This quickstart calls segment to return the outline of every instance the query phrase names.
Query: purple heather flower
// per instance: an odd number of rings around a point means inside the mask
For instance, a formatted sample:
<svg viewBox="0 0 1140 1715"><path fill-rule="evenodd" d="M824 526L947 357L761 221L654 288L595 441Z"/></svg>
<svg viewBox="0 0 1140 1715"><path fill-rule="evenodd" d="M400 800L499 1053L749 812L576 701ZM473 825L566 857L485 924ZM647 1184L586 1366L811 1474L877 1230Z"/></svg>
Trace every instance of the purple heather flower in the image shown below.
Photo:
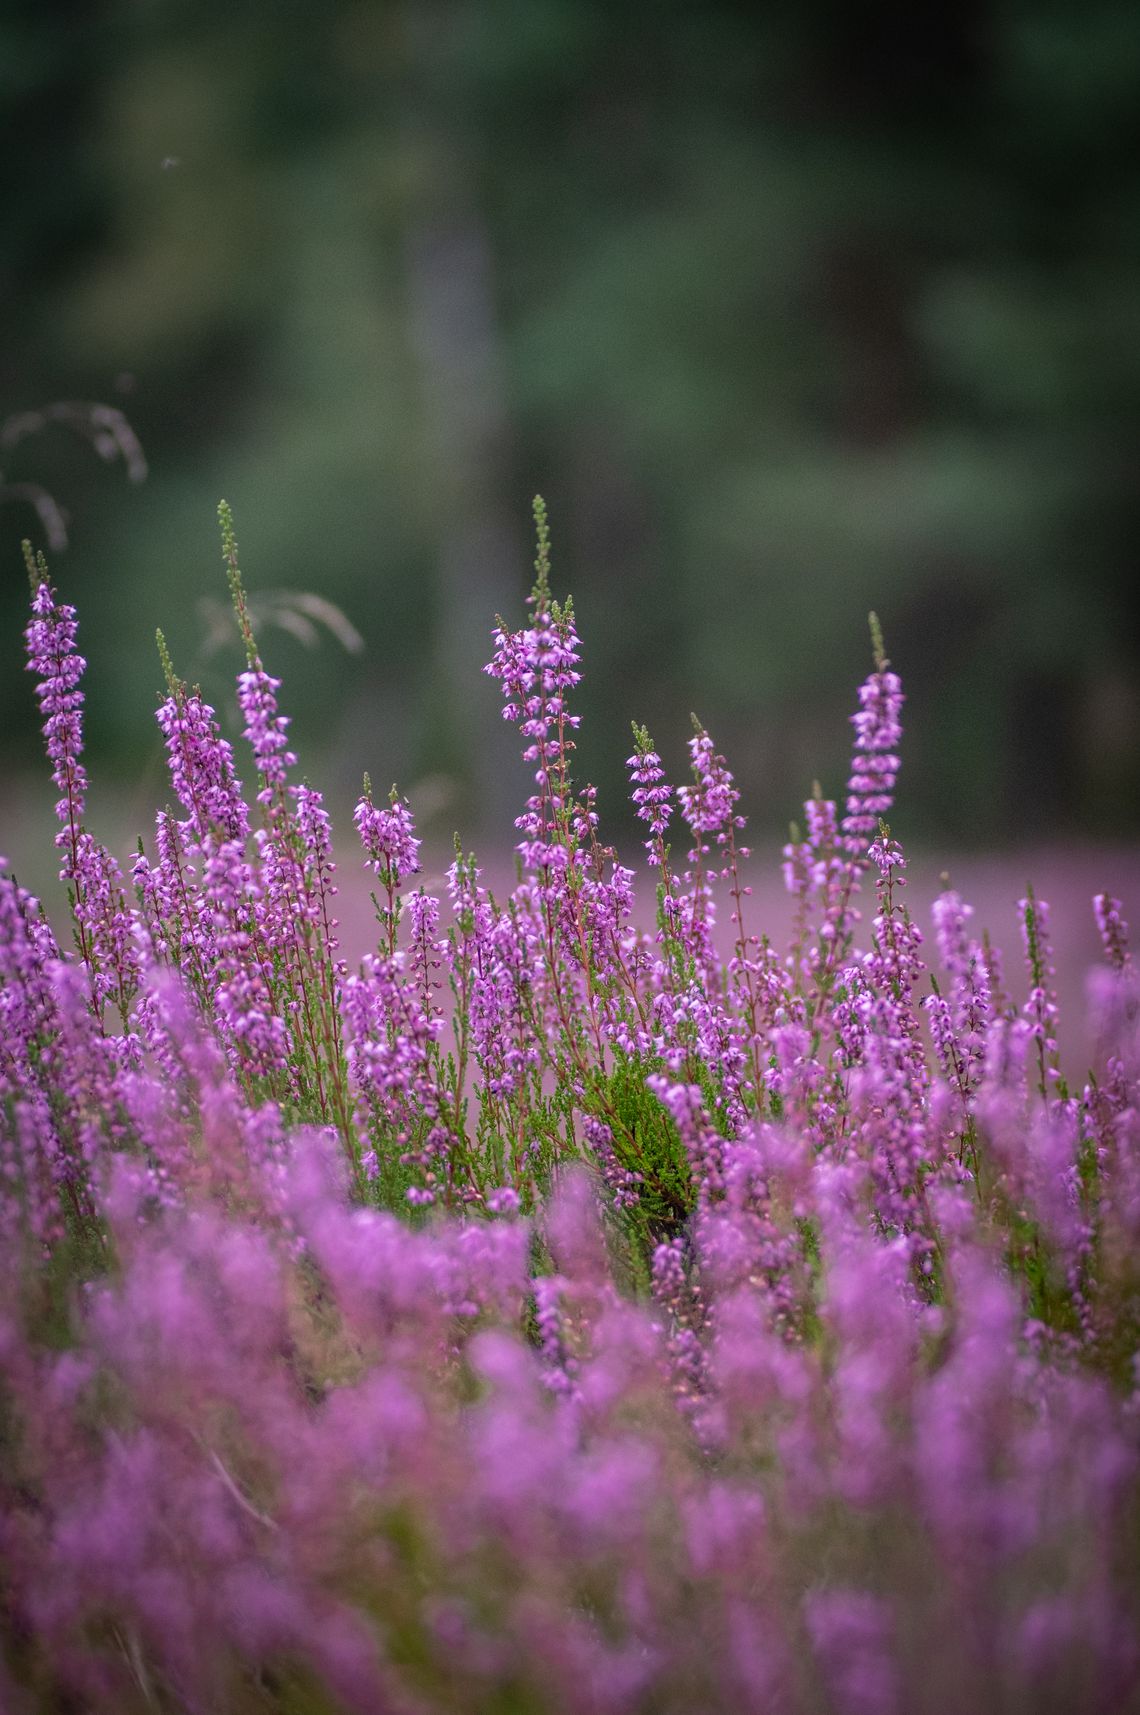
<svg viewBox="0 0 1140 1715"><path fill-rule="evenodd" d="M1026 967L1031 987L1023 1012L1038 1047L1039 1085L1042 1095L1046 1094L1047 1086L1059 1077L1057 1038L1058 1013L1057 996L1052 985L1055 974L1049 928L1049 905L1030 892L1018 902L1018 908Z"/></svg>
<svg viewBox="0 0 1140 1715"><path fill-rule="evenodd" d="M177 691L161 704L156 716L165 739L173 788L188 815L187 826L198 846L204 848L212 838L243 841L248 832L248 812L234 770L232 749L219 732L213 708L195 691L188 693Z"/></svg>
<svg viewBox="0 0 1140 1715"><path fill-rule="evenodd" d="M286 1069L288 1058L288 1025L276 1008L264 947L258 945L258 911L263 896L239 841L222 842L208 857L203 874L203 897L209 908L213 957L214 1008L238 1067L265 1076Z"/></svg>
<svg viewBox="0 0 1140 1715"><path fill-rule="evenodd" d="M240 673L237 680L237 697L245 724L243 734L251 748L262 782L257 801L268 807L279 800L285 789L288 769L296 764L296 757L288 748L287 730L289 718L279 713L276 695L281 682L270 676L258 661Z"/></svg>
<svg viewBox="0 0 1140 1715"><path fill-rule="evenodd" d="M838 830L836 806L832 801L814 797L804 803L806 838L784 848L784 878L787 891L802 898L805 907L819 900L823 904L824 925L832 925L824 934L825 940L833 937L848 868L841 854L842 848Z"/></svg>
<svg viewBox="0 0 1140 1715"><path fill-rule="evenodd" d="M1103 948L1110 965L1121 972L1131 961L1128 943L1128 926L1123 916L1121 902L1106 893L1098 893L1093 900L1094 913Z"/></svg>
<svg viewBox="0 0 1140 1715"><path fill-rule="evenodd" d="M544 1384L552 1392L572 1400L577 1396L576 1377L578 1361L564 1335L565 1319L562 1303L562 1296L567 1283L559 1275L543 1275L534 1280L535 1320L538 1347L542 1355Z"/></svg>
<svg viewBox="0 0 1140 1715"><path fill-rule="evenodd" d="M603 1180L611 1194L613 1207L617 1209L637 1207L640 1187L644 1181L642 1173L622 1165L615 1151L611 1126L591 1115L586 1117L583 1123L586 1137L599 1165Z"/></svg>
<svg viewBox="0 0 1140 1715"><path fill-rule="evenodd" d="M902 736L900 714L904 697L898 675L888 670L884 660L859 690L860 709L850 718L855 729L854 755L847 790L846 813L841 827L850 856L862 859L881 819L888 815L893 803L893 791L900 763L896 752Z"/></svg>
<svg viewBox="0 0 1140 1715"><path fill-rule="evenodd" d="M536 871L547 861L550 845L562 843L566 826L575 819L572 805L564 801L569 792L568 762L575 745L570 734L580 726L580 716L568 712L565 696L579 683L580 645L570 604L560 608L545 596L536 599L532 625L517 632L508 632L501 623L494 632L495 652L485 671L500 682L504 699L503 718L517 725L523 737L531 741L523 751L524 760L534 765L537 790L528 800L525 813L515 823L524 836L518 847L526 868Z"/></svg>
<svg viewBox="0 0 1140 1715"><path fill-rule="evenodd" d="M297 826L304 854L304 873L301 886L303 906L311 921L320 925L324 945L330 956L338 950L337 921L331 914L329 906L339 891L335 882L336 866L333 854L330 820L320 792L303 783L293 789Z"/></svg>
<svg viewBox="0 0 1140 1715"><path fill-rule="evenodd" d="M365 852L368 865L387 883L397 886L402 879L417 872L420 868L418 853L421 842L414 835L414 822L407 801L399 798L393 786L387 806L375 806L368 788L358 802L354 814L354 820Z"/></svg>
<svg viewBox="0 0 1140 1715"><path fill-rule="evenodd" d="M693 831L698 847L706 836L712 835L719 845L727 844L733 829L743 829L746 820L735 811L740 795L724 757L715 752L711 737L703 728L699 728L688 743L695 782L679 787L677 794L683 816Z"/></svg>
<svg viewBox="0 0 1140 1715"><path fill-rule="evenodd" d="M981 945L969 938L967 925L973 909L949 888L937 897L932 907L936 941L950 984L949 997L936 1007L931 999L927 1004L933 1026L940 1033L938 1052L950 1079L966 1097L980 1083L984 1062L986 1031L992 1007L989 969Z"/></svg>
<svg viewBox="0 0 1140 1715"><path fill-rule="evenodd" d="M659 862L659 846L672 814L671 789L666 781L660 757L652 747L647 730L634 727L636 750L626 761L634 787L632 798L638 818L647 824L651 838L644 843L652 864Z"/></svg>
<svg viewBox="0 0 1140 1715"><path fill-rule="evenodd" d="M75 899L76 920L85 928L93 996L97 1014L110 1002L116 1004L126 1025L130 1006L139 983L140 967L133 922L123 891L123 880L118 864L108 851L85 832L79 833L76 844Z"/></svg>
<svg viewBox="0 0 1140 1715"><path fill-rule="evenodd" d="M77 620L74 607L59 603L46 577L34 592L31 619L26 632L28 670L37 675L36 693L40 708L48 758L52 765L53 779L62 796L55 809L63 828L55 843L70 850L84 812L87 781L81 761L83 692L78 688L87 663L76 651Z"/></svg>

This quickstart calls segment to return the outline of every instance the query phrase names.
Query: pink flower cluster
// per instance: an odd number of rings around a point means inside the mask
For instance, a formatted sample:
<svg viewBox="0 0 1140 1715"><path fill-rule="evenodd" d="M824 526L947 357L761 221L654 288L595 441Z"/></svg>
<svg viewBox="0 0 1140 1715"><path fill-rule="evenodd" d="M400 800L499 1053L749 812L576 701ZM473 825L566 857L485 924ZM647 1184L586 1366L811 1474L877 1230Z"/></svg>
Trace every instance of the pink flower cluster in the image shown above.
<svg viewBox="0 0 1140 1715"><path fill-rule="evenodd" d="M1094 908L1106 956L1090 990L1099 1049L1095 1074L1076 1082L1064 1065L1045 903L1022 900L1023 994L1011 994L966 902L948 888L934 906L932 954L905 906L906 855L886 824L898 769L900 686L881 653L861 694L845 818L817 788L786 856L797 921L786 950L748 926L739 791L704 728L690 741L691 782L673 788L644 728L629 762L659 909L654 932L635 926L632 874L600 840L595 794L571 773L580 646L571 611L550 599L544 515L530 623L497 633L492 668L534 774L512 894L495 900L458 846L444 901L414 887L420 844L405 800L359 801L360 862L377 876L378 949L351 973L338 953L331 830L318 792L292 780L285 719L252 644L231 531L225 546L250 661L239 698L259 789L250 806L213 710L173 676L158 714L180 816L163 811L127 902L113 858L87 834L76 623L37 564L28 657L39 686L77 945L64 952L34 897L0 874L0 1706L17 1711L453 1711L596 1715L1129 1709L1140 1699L1140 1448L1140 992L1120 901L1098 894ZM682 871L664 841L673 804L693 839ZM731 953L722 959L711 931L721 894L730 901ZM863 941L855 901L871 876L876 906Z"/></svg>

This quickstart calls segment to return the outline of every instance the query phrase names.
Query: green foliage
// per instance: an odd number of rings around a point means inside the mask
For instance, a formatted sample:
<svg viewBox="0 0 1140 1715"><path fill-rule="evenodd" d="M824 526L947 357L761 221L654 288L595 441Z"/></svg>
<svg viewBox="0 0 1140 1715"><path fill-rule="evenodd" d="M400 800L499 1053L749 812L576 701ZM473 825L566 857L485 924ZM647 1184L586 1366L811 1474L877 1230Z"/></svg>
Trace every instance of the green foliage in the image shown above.
<svg viewBox="0 0 1140 1715"><path fill-rule="evenodd" d="M631 1230L640 1244L647 1245L674 1234L694 1208L694 1195L689 1164L675 1124L660 1103L645 1086L646 1075L658 1068L635 1056L616 1054L614 1068L604 1080L604 1111L618 1122L614 1130L614 1152L623 1167L642 1176L635 1205L625 1211Z"/></svg>

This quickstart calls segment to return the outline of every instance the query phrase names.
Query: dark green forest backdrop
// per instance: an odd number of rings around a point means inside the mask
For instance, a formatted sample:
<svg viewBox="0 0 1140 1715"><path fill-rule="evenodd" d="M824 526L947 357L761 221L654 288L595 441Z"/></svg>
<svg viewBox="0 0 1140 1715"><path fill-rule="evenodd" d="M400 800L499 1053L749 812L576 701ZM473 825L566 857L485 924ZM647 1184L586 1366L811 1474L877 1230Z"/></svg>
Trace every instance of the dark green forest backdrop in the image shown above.
<svg viewBox="0 0 1140 1715"><path fill-rule="evenodd" d="M18 419L0 454L0 715L8 781L37 760L31 688L19 665L25 594L19 537L44 534L25 485L40 484L70 515L55 579L81 609L96 777L156 782L154 626L164 626L180 669L224 698L236 660L205 603L225 593L213 511L223 493L234 504L250 587L315 592L337 603L365 639L355 655L325 634L314 652L280 629L263 637L312 777L346 798L363 770L414 789L430 831L502 829L523 781L481 666L496 609L517 617L528 581L530 494L548 497L558 586L573 590L586 647L581 762L615 824L631 716L646 721L676 773L695 706L740 773L754 827L778 832L817 776L840 788L853 692L867 661L866 610L876 606L910 695L902 834L963 844L1137 832L1140 697L1133 583L1140 528L1140 11L1103 0L781 0L755 5L659 0L111 0L83 5L9 0L0 10L4 143L0 156L0 419ZM150 475L137 485L62 422L21 436L21 414L75 399L118 406L142 441Z"/></svg>

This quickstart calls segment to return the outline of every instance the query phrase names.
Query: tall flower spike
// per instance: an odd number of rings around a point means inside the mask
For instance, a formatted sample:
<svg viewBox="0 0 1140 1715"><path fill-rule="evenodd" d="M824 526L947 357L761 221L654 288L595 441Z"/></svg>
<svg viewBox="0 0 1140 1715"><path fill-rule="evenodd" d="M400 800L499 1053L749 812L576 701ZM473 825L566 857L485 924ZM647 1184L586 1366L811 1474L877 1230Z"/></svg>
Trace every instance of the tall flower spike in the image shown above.
<svg viewBox="0 0 1140 1715"><path fill-rule="evenodd" d="M878 828L878 823L892 808L894 787L900 765L897 750L902 733L900 713L904 698L898 676L889 670L878 618L872 613L870 623L875 669L859 690L860 709L851 718L856 733L853 760L842 830L849 855L865 861L868 847Z"/></svg>
<svg viewBox="0 0 1140 1715"><path fill-rule="evenodd" d="M326 944L330 953L336 950L338 944L335 935L337 920L329 915L329 904L339 891L335 883L336 865L333 854L331 826L321 793L304 782L295 788L297 825L306 860L305 903L315 918L319 915L326 933Z"/></svg>
<svg viewBox="0 0 1140 1715"><path fill-rule="evenodd" d="M522 758L534 766L537 791L528 799L525 814L515 821L523 837L518 847L526 869L564 867L564 855L576 816L570 800L569 758L575 747L571 734L579 727L581 717L568 711L566 696L579 682L580 647L571 600L562 605L551 600L549 584L549 533L545 506L539 496L534 503L537 538L536 579L528 602L534 609L529 626L512 633L499 618L494 632L495 654L484 670L499 681L504 702L502 717L518 726L522 736L529 741Z"/></svg>
<svg viewBox="0 0 1140 1715"><path fill-rule="evenodd" d="M288 748L287 729L290 718L279 713L276 694L282 682L266 673L259 660L254 666L238 675L237 697L245 723L243 735L251 747L262 781L257 801L268 806L280 801L286 785L288 771L298 759Z"/></svg>
<svg viewBox="0 0 1140 1715"><path fill-rule="evenodd" d="M1122 971L1132 962L1128 944L1128 926L1123 916L1121 901L1104 892L1096 895L1093 900L1094 914L1105 955L1112 967L1118 971Z"/></svg>
<svg viewBox="0 0 1140 1715"><path fill-rule="evenodd" d="M1035 896L1030 885L1018 905L1026 967L1031 986L1023 1011L1037 1048L1040 1093L1045 1097L1050 1082L1056 1082L1060 1077L1057 1039L1058 1007L1054 984L1055 974L1049 926L1049 905Z"/></svg>
<svg viewBox="0 0 1140 1715"><path fill-rule="evenodd" d="M394 784L390 790L387 806L377 807L373 801L369 777L365 774L363 794L355 809L354 820L366 853L366 862L384 882L399 885L400 881L420 869L418 852L421 842L414 834L414 823L411 810L406 800L400 798Z"/></svg>
<svg viewBox="0 0 1140 1715"><path fill-rule="evenodd" d="M157 720L164 737L173 788L189 817L185 826L202 849L216 836L226 840L243 841L248 833L248 813L234 769L232 748L220 733L214 711L196 688L189 692L175 676L161 630L156 637L168 684L168 695L157 710Z"/></svg>
<svg viewBox="0 0 1140 1715"><path fill-rule="evenodd" d="M694 735L688 742L694 778L693 783L680 786L677 793L682 813L694 833L696 844L700 846L707 835L713 835L718 845L727 845L733 829L743 829L746 819L735 812L740 795L724 757L715 751L712 738L693 715Z"/></svg>
<svg viewBox="0 0 1140 1715"><path fill-rule="evenodd" d="M36 695L40 706L47 755L52 767L52 778L61 795L55 812L62 826L55 843L67 851L63 879L74 880L77 839L85 808L87 781L81 759L83 693L79 685L87 664L76 650L77 624L75 608L58 602L42 554L33 557L30 544L24 543L25 557L32 585L32 618L26 630L27 669L37 675Z"/></svg>
<svg viewBox="0 0 1140 1715"><path fill-rule="evenodd" d="M402 907L399 889L403 880L420 869L418 853L421 842L414 835L414 824L411 811L406 801L399 798L395 784L391 788L387 807L377 807L373 800L369 777L365 773L363 794L355 809L354 819L366 856L366 864L374 870L385 889L386 903L382 905L373 895L380 924L385 934L389 954L394 954Z"/></svg>
<svg viewBox="0 0 1140 1715"><path fill-rule="evenodd" d="M634 723L632 729L636 751L626 760L634 786L632 798L637 816L647 825L651 837L644 842L651 864L661 863L662 840L672 815L671 789L666 781L660 757L653 748L648 729Z"/></svg>
<svg viewBox="0 0 1140 1715"><path fill-rule="evenodd" d="M76 651L77 622L74 608L57 600L42 554L33 556L30 545L25 544L25 558L32 586L32 617L26 632L28 670L35 673L47 753L60 797L55 808L60 827L55 843L64 855L59 876L70 885L79 952L89 970L96 1013L101 1015L108 1000L115 999L125 1023L137 980L137 965L117 862L83 827L87 780L81 760L83 693L79 685L87 663Z"/></svg>

